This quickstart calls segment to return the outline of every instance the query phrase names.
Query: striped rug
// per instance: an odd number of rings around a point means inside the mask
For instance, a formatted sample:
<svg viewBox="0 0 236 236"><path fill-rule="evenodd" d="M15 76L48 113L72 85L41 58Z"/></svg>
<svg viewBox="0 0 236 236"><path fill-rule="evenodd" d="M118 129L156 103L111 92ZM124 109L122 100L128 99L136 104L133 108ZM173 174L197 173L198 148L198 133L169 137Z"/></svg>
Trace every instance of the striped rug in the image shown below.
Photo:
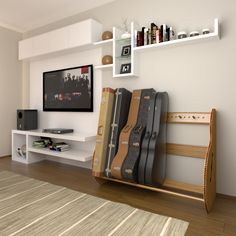
<svg viewBox="0 0 236 236"><path fill-rule="evenodd" d="M28 236L41 235L45 236L58 235L77 235L102 236L115 235L136 236L140 235L144 236L157 235L165 236L170 235L184 235L188 227L188 223L184 221L169 217L162 216L131 207L127 205L113 202L58 186L45 182L19 175L6 171L0 171L0 235L21 235Z"/></svg>

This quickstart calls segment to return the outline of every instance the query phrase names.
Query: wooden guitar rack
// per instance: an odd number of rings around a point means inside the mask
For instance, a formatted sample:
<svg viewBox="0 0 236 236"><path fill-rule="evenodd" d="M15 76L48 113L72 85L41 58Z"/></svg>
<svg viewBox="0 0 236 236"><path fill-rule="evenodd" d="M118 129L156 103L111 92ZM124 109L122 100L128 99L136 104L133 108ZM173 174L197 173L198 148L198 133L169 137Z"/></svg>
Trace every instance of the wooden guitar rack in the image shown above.
<svg viewBox="0 0 236 236"><path fill-rule="evenodd" d="M153 187L139 184L116 179L103 176L95 177L99 183L103 183L107 181L112 181L117 182L150 190L169 194L181 197L199 201L204 203L205 208L208 213L210 212L213 206L216 194L216 110L214 109L210 112L169 112L167 115L167 123L188 124L196 124L209 125L210 129L210 139L208 147L178 144L168 143L167 146L167 154L190 157L191 158L200 158L205 159L203 181L204 182L203 186L180 182L178 181L166 179L162 187Z"/></svg>

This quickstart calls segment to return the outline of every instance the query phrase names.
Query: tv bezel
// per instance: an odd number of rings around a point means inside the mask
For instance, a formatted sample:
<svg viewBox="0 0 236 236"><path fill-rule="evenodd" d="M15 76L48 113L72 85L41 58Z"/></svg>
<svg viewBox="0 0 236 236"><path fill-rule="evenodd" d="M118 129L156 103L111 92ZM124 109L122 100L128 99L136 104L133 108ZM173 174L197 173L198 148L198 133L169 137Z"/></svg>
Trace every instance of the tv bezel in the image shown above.
<svg viewBox="0 0 236 236"><path fill-rule="evenodd" d="M80 66L67 68L56 70L43 72L43 111L49 112L47 111L64 112L93 112L93 64L88 64L90 65L86 65ZM50 73L63 71L77 69L82 68L85 67L90 67L91 69L91 95L90 104L90 108L47 108L46 109L45 104L46 106L44 98L45 92L45 74Z"/></svg>

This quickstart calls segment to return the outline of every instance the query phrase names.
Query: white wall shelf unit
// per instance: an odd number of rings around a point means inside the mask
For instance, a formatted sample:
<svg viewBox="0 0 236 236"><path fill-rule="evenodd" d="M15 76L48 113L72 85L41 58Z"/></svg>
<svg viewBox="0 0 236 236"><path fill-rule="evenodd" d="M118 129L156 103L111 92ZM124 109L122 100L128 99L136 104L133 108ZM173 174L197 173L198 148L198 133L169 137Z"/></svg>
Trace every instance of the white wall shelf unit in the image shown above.
<svg viewBox="0 0 236 236"><path fill-rule="evenodd" d="M98 65L93 68L96 70L101 70L106 69L113 68L113 64L109 64L105 65Z"/></svg>
<svg viewBox="0 0 236 236"><path fill-rule="evenodd" d="M94 47L93 43L98 41L100 39L102 31L102 25L98 22L92 19L90 19L80 22L55 30L39 35L23 40L19 42L19 60L35 58L40 56L58 52L65 52L68 50L77 48L81 49L85 48L88 49Z"/></svg>
<svg viewBox="0 0 236 236"><path fill-rule="evenodd" d="M219 30L219 23L218 19L214 19L214 32L208 34L191 37L189 37L181 39L177 39L160 43L147 45L144 46L134 47L133 50L138 52L140 51L144 51L149 49L169 47L174 46L185 45L190 44L199 43L203 41L207 41L218 40L220 39Z"/></svg>
<svg viewBox="0 0 236 236"><path fill-rule="evenodd" d="M104 40L98 41L93 43L94 46L98 46L103 45L112 44L113 43L113 39L107 39L109 40Z"/></svg>
<svg viewBox="0 0 236 236"><path fill-rule="evenodd" d="M94 146L96 135L86 135L73 133L69 134L57 134L45 133L39 130L33 131L26 131L12 130L12 160L27 164L41 161L49 156L52 156L56 158L61 158L81 162L87 162L92 160ZM33 141L41 139L39 137L47 137L51 139L56 142L65 142L70 144L70 150L62 152L53 151L46 148L39 148L33 147ZM21 147L22 145L26 145L26 155L24 158L17 153L17 149Z"/></svg>

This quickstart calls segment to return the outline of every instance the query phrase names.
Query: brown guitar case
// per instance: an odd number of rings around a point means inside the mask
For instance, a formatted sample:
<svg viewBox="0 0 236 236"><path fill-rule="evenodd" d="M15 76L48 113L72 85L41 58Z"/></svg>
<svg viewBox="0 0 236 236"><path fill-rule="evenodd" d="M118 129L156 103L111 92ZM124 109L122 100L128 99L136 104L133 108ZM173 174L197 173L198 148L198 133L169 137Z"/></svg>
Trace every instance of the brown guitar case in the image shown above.
<svg viewBox="0 0 236 236"><path fill-rule="evenodd" d="M93 176L99 177L104 175L104 171L106 162L106 157L109 139L109 135L110 131L111 121L113 110L113 104L115 91L113 89L109 88L103 88L102 98L101 102L100 111L99 121L96 140L96 145L93 160L93 165L92 170Z"/></svg>
<svg viewBox="0 0 236 236"><path fill-rule="evenodd" d="M127 123L120 133L119 142L119 146L118 151L112 163L111 168L111 173L112 177L120 179L122 179L121 167L128 153L129 141L132 129L134 128L137 122L139 109L140 102L141 96L141 91L143 90L134 90L132 94L132 96L130 106L128 119Z"/></svg>
<svg viewBox="0 0 236 236"><path fill-rule="evenodd" d="M111 127L111 131L110 133L108 150L107 155L107 160L106 165L105 174L107 177L111 177L111 164L117 152L119 143L119 136L121 131L126 124L127 122L130 104L132 93L124 88L117 88L115 94L114 102L113 115Z"/></svg>
<svg viewBox="0 0 236 236"><path fill-rule="evenodd" d="M141 98L138 115L137 123L134 129L132 130L131 135L129 141L129 148L128 153L123 163L122 168L122 175L123 179L125 179L129 181L136 182L138 181L138 166L140 154L141 150L142 142L146 129L149 110L150 102L155 95L156 93L154 89L143 89L142 91Z"/></svg>

